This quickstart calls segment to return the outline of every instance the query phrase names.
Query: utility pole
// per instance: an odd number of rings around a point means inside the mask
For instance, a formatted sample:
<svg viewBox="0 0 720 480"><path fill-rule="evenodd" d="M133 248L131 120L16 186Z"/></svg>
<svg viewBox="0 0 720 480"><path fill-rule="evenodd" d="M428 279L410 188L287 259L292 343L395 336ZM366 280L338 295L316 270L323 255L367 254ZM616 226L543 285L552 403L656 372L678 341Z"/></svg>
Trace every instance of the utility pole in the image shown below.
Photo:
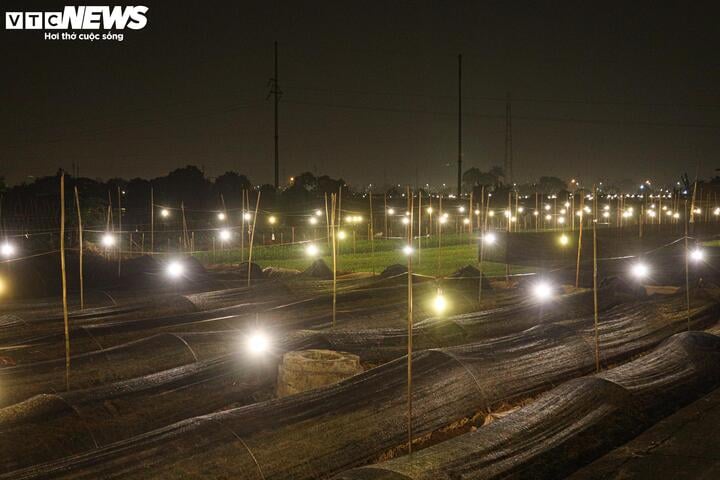
<svg viewBox="0 0 720 480"><path fill-rule="evenodd" d="M512 186L514 181L513 170L512 132L512 126L511 103L510 94L508 91L506 98L506 130L505 153L504 172L509 185Z"/></svg>
<svg viewBox="0 0 720 480"><path fill-rule="evenodd" d="M278 42L274 41L274 77L270 80L269 85L271 89L268 96L272 95L274 99L274 186L276 190L279 188L279 145L278 112L278 107L279 97L282 93L279 88L278 75Z"/></svg>
<svg viewBox="0 0 720 480"><path fill-rule="evenodd" d="M461 53L458 57L458 160L457 183L457 194L460 198L462 183L462 133L462 56Z"/></svg>

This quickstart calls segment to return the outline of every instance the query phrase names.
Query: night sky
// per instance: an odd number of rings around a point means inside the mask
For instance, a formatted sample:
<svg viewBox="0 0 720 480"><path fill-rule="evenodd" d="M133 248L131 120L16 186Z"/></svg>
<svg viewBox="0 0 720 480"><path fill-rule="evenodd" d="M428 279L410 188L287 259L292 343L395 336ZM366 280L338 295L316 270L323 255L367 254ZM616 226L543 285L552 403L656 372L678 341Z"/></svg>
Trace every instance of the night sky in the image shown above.
<svg viewBox="0 0 720 480"><path fill-rule="evenodd" d="M307 170L345 178L350 184L396 182L454 184L457 153L457 54L463 54L464 132L464 166L484 169L503 162L506 91L512 95L516 181L526 181L542 175L577 176L586 180L634 178L669 181L685 171L707 177L720 165L720 41L718 7L710 10L701 2L595 2L413 2L360 0L274 2L148 1L148 26L139 31L125 30L124 42L43 41L43 31L2 31L2 69L0 95L0 174L11 184L79 162L81 175L93 177L154 177L186 164L202 165L210 177L232 170L247 174L255 183L272 183L273 137L272 101L266 99L273 63L273 40L280 44L281 129L280 134L281 178ZM78 2L2 1L3 10L55 10Z"/></svg>

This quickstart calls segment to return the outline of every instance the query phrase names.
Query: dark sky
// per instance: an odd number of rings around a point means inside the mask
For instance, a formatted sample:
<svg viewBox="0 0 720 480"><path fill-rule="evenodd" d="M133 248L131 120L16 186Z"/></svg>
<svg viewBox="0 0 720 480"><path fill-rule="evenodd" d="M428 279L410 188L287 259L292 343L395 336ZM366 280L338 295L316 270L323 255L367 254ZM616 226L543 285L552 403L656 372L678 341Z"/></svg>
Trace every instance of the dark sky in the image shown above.
<svg viewBox="0 0 720 480"><path fill-rule="evenodd" d="M463 53L464 86L464 165L484 168L503 163L505 94L511 91L516 178L521 181L542 175L579 176L589 182L598 178L671 180L683 171L709 176L720 163L720 34L717 26L718 8L710 10L700 2L499 2L299 1L291 2L142 1L150 8L145 30L125 32L124 42L43 41L41 31L2 31L2 84L0 90L0 173L13 184L31 175L47 175L78 160L83 175L94 177L158 176L185 164L203 165L211 177L231 169L247 174L256 183L272 182L273 135L272 103L266 99L272 68L273 40L280 43L281 129L281 175L285 177L307 170L343 177L351 183L392 181L454 184L457 151L457 53ZM2 1L3 10L54 10L72 2Z"/></svg>

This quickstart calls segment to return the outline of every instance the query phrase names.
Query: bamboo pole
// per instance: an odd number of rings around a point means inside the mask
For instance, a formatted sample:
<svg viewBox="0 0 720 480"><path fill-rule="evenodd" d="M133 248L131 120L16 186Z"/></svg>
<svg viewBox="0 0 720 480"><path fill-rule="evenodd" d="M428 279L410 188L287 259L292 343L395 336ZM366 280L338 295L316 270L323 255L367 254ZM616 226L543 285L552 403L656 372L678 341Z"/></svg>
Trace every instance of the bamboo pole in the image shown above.
<svg viewBox="0 0 720 480"><path fill-rule="evenodd" d="M155 253L154 242L154 190L151 185L150 192L150 220L151 232L150 251L151 256Z"/></svg>
<svg viewBox="0 0 720 480"><path fill-rule="evenodd" d="M246 201L245 203L246 190L242 188L241 195L241 227L240 234L241 255L240 262L242 263L244 260L244 250L245 228L245 223Z"/></svg>
<svg viewBox="0 0 720 480"><path fill-rule="evenodd" d="M580 207L579 212L581 212L579 218L579 232L577 253L576 272L575 287L578 288L579 286L580 264L581 262L581 250L582 246L583 226L583 219L585 214L583 209L584 207L584 194L580 200Z"/></svg>
<svg viewBox="0 0 720 480"><path fill-rule="evenodd" d="M597 224L597 194L596 187L593 187L593 217L592 221L593 241L593 290L594 314L595 353L596 372L600 372L599 334L598 295L598 283L597 260L597 236L596 232Z"/></svg>
<svg viewBox="0 0 720 480"><path fill-rule="evenodd" d="M330 216L332 244L333 279L332 314L332 325L334 328L336 321L336 293L337 271L337 239L336 241L337 234L335 226L336 212L336 194L331 194L331 212Z"/></svg>
<svg viewBox="0 0 720 480"><path fill-rule="evenodd" d="M325 203L326 225L328 247L334 248L332 247L331 232L331 228L330 217L328 207L328 196L326 191L324 195Z"/></svg>
<svg viewBox="0 0 720 480"><path fill-rule="evenodd" d="M122 237L123 233L122 228L122 218L121 195L121 190L119 185L117 186L118 208L118 277L122 276L121 275L122 253Z"/></svg>
<svg viewBox="0 0 720 480"><path fill-rule="evenodd" d="M686 304L687 308L686 312L687 320L687 330L690 331L690 300L689 277L689 259L688 236L688 221L687 202L687 198L685 201L685 218L684 253L685 258L684 262L685 272L686 298Z"/></svg>
<svg viewBox="0 0 720 480"><path fill-rule="evenodd" d="M374 222L373 211L372 196L372 192L369 192L369 209L370 223L369 232L371 248L371 264L373 276L375 274L374 255Z"/></svg>
<svg viewBox="0 0 720 480"><path fill-rule="evenodd" d="M422 197L421 190L418 189L418 264L422 263L421 262L422 234ZM412 245L412 242L409 244Z"/></svg>
<svg viewBox="0 0 720 480"><path fill-rule="evenodd" d="M412 453L413 427L412 423L413 413L412 390L412 364L413 342L413 285L412 262L412 254L407 255L408 281L408 307L407 328L408 332L407 353L407 413L408 445L408 453ZM413 214L413 200L409 185L407 188L407 196L408 210L410 213L410 219L408 233L407 237L408 245L412 245L413 225L412 212Z"/></svg>
<svg viewBox="0 0 720 480"><path fill-rule="evenodd" d="M60 225L60 249L61 271L62 296L64 328L65 346L65 382L66 390L70 390L69 382L70 360L70 350L69 327L67 293L67 281L65 255L65 174L63 172L60 178L60 202L61 206Z"/></svg>
<svg viewBox="0 0 720 480"><path fill-rule="evenodd" d="M74 187L75 201L77 210L78 222L79 253L79 278L80 300L80 307L81 311L84 310L84 290L83 267L83 230L81 212L79 200L79 195L78 191L77 186Z"/></svg>
<svg viewBox="0 0 720 480"><path fill-rule="evenodd" d="M254 237L257 218L261 193L261 191L258 191L256 202L256 206L254 214L249 246L248 267L248 287L250 287L251 283L252 252L253 250ZM248 201L249 199L249 193L248 195Z"/></svg>
<svg viewBox="0 0 720 480"><path fill-rule="evenodd" d="M387 241L388 238L388 216L387 197L387 193L384 193L384 236Z"/></svg>

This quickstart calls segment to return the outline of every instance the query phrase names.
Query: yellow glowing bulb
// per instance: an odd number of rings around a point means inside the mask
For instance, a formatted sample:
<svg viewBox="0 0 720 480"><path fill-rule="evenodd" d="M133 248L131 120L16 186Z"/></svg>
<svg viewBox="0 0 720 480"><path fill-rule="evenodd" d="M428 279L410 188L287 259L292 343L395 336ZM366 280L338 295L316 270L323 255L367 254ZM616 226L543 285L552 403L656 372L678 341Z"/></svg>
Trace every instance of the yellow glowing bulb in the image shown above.
<svg viewBox="0 0 720 480"><path fill-rule="evenodd" d="M277 221L276 217L275 216L271 216L268 218L268 222L271 224L275 224Z"/></svg>
<svg viewBox="0 0 720 480"><path fill-rule="evenodd" d="M569 239L567 235L563 234L559 237L559 243L563 246L567 245L569 243Z"/></svg>
<svg viewBox="0 0 720 480"><path fill-rule="evenodd" d="M339 231L337 235L338 239L342 240L346 238L347 235L346 232L341 230L342 231Z"/></svg>
<svg viewBox="0 0 720 480"><path fill-rule="evenodd" d="M442 314L447 308L447 301L443 295L441 294L443 293L438 293L434 299L433 302L433 308L437 314Z"/></svg>

